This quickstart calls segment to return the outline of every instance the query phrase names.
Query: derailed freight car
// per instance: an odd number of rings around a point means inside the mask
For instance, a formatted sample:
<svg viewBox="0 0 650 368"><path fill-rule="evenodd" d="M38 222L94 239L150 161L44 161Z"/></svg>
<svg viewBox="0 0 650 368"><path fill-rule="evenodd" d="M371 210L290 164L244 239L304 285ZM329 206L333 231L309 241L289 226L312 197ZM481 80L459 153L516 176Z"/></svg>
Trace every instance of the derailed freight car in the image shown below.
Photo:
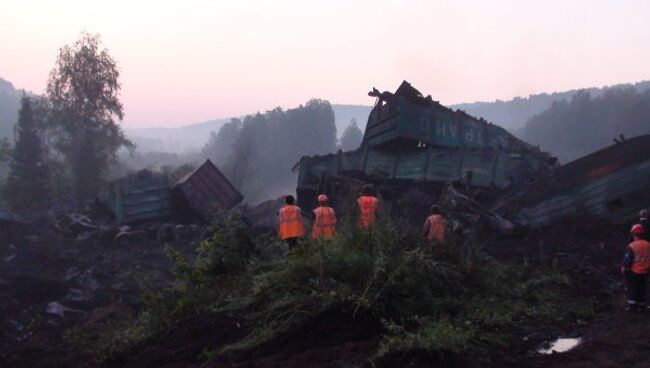
<svg viewBox="0 0 650 368"><path fill-rule="evenodd" d="M368 94L377 99L370 113L361 146L355 151L312 157L303 157L295 168L299 170L297 190L299 204L306 209L316 207L315 198L318 193L327 193L336 199L340 194L332 184L348 178L355 178L361 182L375 183L381 194L394 203L403 202L409 189L420 188L417 201L427 205L436 200L442 185L458 177L467 177L471 188L499 189L531 180L555 167L558 160L515 137L502 128L481 119L474 118L462 111L454 111L423 95L404 80L395 93L383 92L374 89Z"/></svg>
<svg viewBox="0 0 650 368"><path fill-rule="evenodd" d="M99 200L107 205L115 214L117 222L121 224L132 224L151 221L158 222L171 220L175 221L186 220L208 220L211 215L217 211L226 211L232 209L244 198L210 160L206 160L203 164L174 184L173 178L166 174L149 170L143 170L114 181L109 184L107 190L100 194Z"/></svg>
<svg viewBox="0 0 650 368"><path fill-rule="evenodd" d="M499 199L492 209L521 225L536 227L542 227L564 218L582 216L599 218L615 223L626 223L634 220L640 210L650 207L650 134L625 140L566 164L526 185L522 185Z"/></svg>

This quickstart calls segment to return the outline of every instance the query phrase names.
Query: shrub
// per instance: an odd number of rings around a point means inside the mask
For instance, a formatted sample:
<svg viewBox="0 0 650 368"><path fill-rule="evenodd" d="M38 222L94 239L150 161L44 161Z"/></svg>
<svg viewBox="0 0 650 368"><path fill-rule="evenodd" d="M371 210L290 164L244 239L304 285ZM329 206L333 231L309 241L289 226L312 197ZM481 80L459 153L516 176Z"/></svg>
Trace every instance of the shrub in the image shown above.
<svg viewBox="0 0 650 368"><path fill-rule="evenodd" d="M196 261L190 263L172 251L177 263L178 282L171 287L148 296L135 328L154 331L171 328L184 318L203 311L240 313L250 323L245 337L233 343L206 350L202 356L214 358L246 352L271 342L277 337L297 331L319 316L334 311L346 314L353 318L361 313L384 326L380 331L378 357L400 350L423 349L443 354L463 352L470 348L499 340L513 325L532 317L553 315L558 312L561 299L553 289L568 286L568 278L558 273L536 273L500 264L478 250L459 252L454 244L434 247L424 242L418 234L397 231L389 222L363 232L350 223L342 223L335 239L329 242L305 240L302 248L295 249L285 257L268 256L268 249L281 247L280 243L266 235L253 237L249 228L239 219L231 216L218 219L211 228L210 235L200 244ZM576 306L582 316L587 309Z"/></svg>

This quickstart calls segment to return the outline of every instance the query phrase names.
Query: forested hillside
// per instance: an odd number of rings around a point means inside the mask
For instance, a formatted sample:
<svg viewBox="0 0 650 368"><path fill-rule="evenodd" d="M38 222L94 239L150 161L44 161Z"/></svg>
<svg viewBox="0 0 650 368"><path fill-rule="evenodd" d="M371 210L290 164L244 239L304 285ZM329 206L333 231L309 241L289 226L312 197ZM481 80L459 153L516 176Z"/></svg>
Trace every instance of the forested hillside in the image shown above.
<svg viewBox="0 0 650 368"><path fill-rule="evenodd" d="M471 115L484 118L517 134L529 119L551 107L551 104L556 101L570 101L573 96L580 91L585 91L590 93L594 97L601 95L606 91L613 88L631 87L639 91L650 89L650 81L643 81L635 84L622 84L609 87L578 89L560 92L533 94L523 98L517 97L508 101L497 100L492 102L484 102L464 103L450 106L453 108L463 110Z"/></svg>
<svg viewBox="0 0 650 368"><path fill-rule="evenodd" d="M544 150L550 151L564 163L605 147L613 143L613 139L622 135L628 137L650 133L650 90L640 91L634 87L621 88L608 89L603 93L594 95L587 90L576 93L569 102L565 101L554 102L550 108L530 119L522 130L522 137L530 143L538 145Z"/></svg>

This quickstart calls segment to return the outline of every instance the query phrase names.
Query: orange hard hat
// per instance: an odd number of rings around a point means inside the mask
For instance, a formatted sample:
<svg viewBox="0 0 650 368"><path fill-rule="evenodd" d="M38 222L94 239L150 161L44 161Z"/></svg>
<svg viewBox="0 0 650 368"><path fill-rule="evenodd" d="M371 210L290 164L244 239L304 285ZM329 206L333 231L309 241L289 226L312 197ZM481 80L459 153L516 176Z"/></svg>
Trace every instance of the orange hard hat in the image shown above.
<svg viewBox="0 0 650 368"><path fill-rule="evenodd" d="M634 235L638 236L644 234L645 230L643 226L640 224L636 224L632 226L631 231L630 231L632 235Z"/></svg>
<svg viewBox="0 0 650 368"><path fill-rule="evenodd" d="M318 196L318 202L323 203L323 202L327 202L328 201L328 197L326 195L322 194Z"/></svg>

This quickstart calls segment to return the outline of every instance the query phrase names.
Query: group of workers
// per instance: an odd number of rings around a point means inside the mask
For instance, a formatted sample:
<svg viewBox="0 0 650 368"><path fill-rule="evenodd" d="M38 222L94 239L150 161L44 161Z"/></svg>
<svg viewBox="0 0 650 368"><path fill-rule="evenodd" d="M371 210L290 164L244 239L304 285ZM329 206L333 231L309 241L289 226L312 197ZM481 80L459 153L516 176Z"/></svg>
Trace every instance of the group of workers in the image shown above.
<svg viewBox="0 0 650 368"><path fill-rule="evenodd" d="M625 287L627 294L627 309L636 312L645 312L646 308L646 287L648 274L650 271L650 211L646 210L642 210L639 215L639 222L633 225L630 232L633 240L627 245L624 255L621 267L621 271L624 275Z"/></svg>
<svg viewBox="0 0 650 368"><path fill-rule="evenodd" d="M289 249L295 248L299 244L299 239L305 237L305 228L301 208L295 205L295 198L289 194L285 199L285 206L278 211L279 237L286 242ZM337 218L334 209L328 205L328 196L321 194L317 196L318 206L313 212L312 239L332 240L336 231ZM376 221L379 201L373 193L372 187L364 185L361 194L357 199L358 217L358 226L363 229L369 229ZM446 227L445 221L438 206L434 205L431 210L432 214L426 219L423 229L423 235L428 241L445 242Z"/></svg>
<svg viewBox="0 0 650 368"><path fill-rule="evenodd" d="M630 231L633 240L626 247L621 267L621 271L624 275L627 298L628 310L642 312L646 310L646 287L648 275L650 271L650 210L641 210L638 223L634 224ZM295 198L289 194L285 199L285 205L278 213L280 238L285 241L290 249L294 249L305 235L305 227L301 208L295 205ZM328 196L321 194L317 196L318 206L313 212L312 239L332 240L336 231L337 218L334 209L328 205ZM368 229L374 224L377 217L378 201L370 186L364 186L361 195L357 198L358 217L358 226L363 229ZM446 238L447 229L445 221L438 206L434 205L431 209L431 215L426 219L422 230L424 238L428 241L436 243L443 243Z"/></svg>

